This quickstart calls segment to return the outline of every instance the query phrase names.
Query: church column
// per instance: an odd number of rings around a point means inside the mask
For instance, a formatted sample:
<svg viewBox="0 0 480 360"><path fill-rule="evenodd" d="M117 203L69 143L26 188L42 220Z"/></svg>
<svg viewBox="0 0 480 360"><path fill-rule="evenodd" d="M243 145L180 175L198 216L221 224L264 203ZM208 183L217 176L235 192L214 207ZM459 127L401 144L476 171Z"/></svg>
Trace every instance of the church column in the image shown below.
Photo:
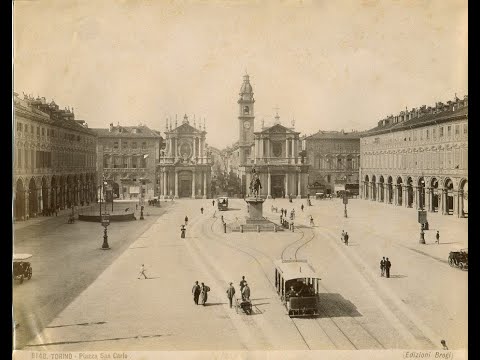
<svg viewBox="0 0 480 360"><path fill-rule="evenodd" d="M290 140L291 144L291 155L292 159L295 159L295 140L293 139Z"/></svg>
<svg viewBox="0 0 480 360"><path fill-rule="evenodd" d="M425 189L425 194L424 205L427 211L430 212L432 211L432 189L429 187Z"/></svg>
<svg viewBox="0 0 480 360"><path fill-rule="evenodd" d="M259 146L260 156L259 156L261 160L261 162L263 162L264 154L264 141L263 137L261 138L260 138L259 142Z"/></svg>
<svg viewBox="0 0 480 360"><path fill-rule="evenodd" d="M195 199L196 193L195 194L196 188L195 183L196 177L195 170L193 170L192 173L192 198Z"/></svg>
<svg viewBox="0 0 480 360"><path fill-rule="evenodd" d="M464 194L463 190L459 190L458 193L457 199L458 203L458 210L457 215L459 218L463 218L464 216L464 203L463 205L464 198Z"/></svg>
<svg viewBox="0 0 480 360"><path fill-rule="evenodd" d="M297 198L301 198L301 174L299 171L297 174L297 182L298 180L297 187Z"/></svg>
<svg viewBox="0 0 480 360"><path fill-rule="evenodd" d="M203 198L206 199L207 197L207 174L206 170L203 174Z"/></svg>
<svg viewBox="0 0 480 360"><path fill-rule="evenodd" d="M248 196L251 196L250 192L250 188L249 188L251 180L251 175L250 171L247 170L246 176L245 193L246 194L248 194Z"/></svg>
<svg viewBox="0 0 480 360"><path fill-rule="evenodd" d="M266 171L268 171L267 176L267 198L271 198L271 174L269 169Z"/></svg>
<svg viewBox="0 0 480 360"><path fill-rule="evenodd" d="M285 144L285 156L288 160L289 157L288 144L289 142L287 137Z"/></svg>
<svg viewBox="0 0 480 360"><path fill-rule="evenodd" d="M408 186L404 185L403 184L403 189L402 196L403 206L408 208L409 197L408 190Z"/></svg>
<svg viewBox="0 0 480 360"><path fill-rule="evenodd" d="M43 209L43 194L42 189L41 187L37 189L38 199L37 215L41 214Z"/></svg>
<svg viewBox="0 0 480 360"><path fill-rule="evenodd" d="M175 170L175 180L174 189L175 193L174 193L175 198L178 198L178 172L179 171Z"/></svg>
<svg viewBox="0 0 480 360"><path fill-rule="evenodd" d="M29 190L25 190L24 193L25 208L24 213L24 219L27 220L28 220L29 216Z"/></svg>
<svg viewBox="0 0 480 360"><path fill-rule="evenodd" d="M287 198L289 194L288 177L289 174L287 172L285 175L285 197Z"/></svg>
<svg viewBox="0 0 480 360"><path fill-rule="evenodd" d="M197 144L197 139L195 136L193 139L193 159L195 159L197 155L197 150L196 152Z"/></svg>

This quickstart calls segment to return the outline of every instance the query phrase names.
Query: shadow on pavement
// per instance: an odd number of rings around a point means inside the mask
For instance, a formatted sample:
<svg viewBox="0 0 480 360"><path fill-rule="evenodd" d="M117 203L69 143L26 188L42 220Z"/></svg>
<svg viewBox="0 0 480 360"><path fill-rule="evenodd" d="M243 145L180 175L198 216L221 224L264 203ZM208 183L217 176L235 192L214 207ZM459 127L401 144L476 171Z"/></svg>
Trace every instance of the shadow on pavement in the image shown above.
<svg viewBox="0 0 480 360"><path fill-rule="evenodd" d="M353 303L346 299L338 293L318 293L319 309L319 314L318 318L331 317L343 317L347 316L354 317L359 317L363 315L358 312L356 307Z"/></svg>
<svg viewBox="0 0 480 360"><path fill-rule="evenodd" d="M214 306L221 305L225 305L228 303L207 303L203 306Z"/></svg>
<svg viewBox="0 0 480 360"><path fill-rule="evenodd" d="M399 274L397 274L399 275L390 275L390 278L404 278L408 276Z"/></svg>

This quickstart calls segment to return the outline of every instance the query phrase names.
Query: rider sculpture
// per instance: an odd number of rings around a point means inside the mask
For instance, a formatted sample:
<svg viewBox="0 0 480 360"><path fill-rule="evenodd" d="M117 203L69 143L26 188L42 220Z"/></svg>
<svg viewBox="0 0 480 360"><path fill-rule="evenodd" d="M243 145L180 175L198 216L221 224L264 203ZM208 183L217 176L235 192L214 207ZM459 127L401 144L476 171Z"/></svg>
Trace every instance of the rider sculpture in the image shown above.
<svg viewBox="0 0 480 360"><path fill-rule="evenodd" d="M250 184L250 190L252 194L256 197L258 198L260 189L262 189L261 183L255 168L253 168L252 171L253 177Z"/></svg>

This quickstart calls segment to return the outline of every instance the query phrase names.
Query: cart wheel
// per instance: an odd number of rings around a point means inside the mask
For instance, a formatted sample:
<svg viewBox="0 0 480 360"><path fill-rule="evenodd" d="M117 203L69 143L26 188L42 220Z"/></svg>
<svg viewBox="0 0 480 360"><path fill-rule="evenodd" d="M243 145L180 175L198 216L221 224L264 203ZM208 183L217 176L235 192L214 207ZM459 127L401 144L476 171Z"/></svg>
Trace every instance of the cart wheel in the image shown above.
<svg viewBox="0 0 480 360"><path fill-rule="evenodd" d="M450 257L449 256L448 262L450 266L454 267L454 262L452 258Z"/></svg>
<svg viewBox="0 0 480 360"><path fill-rule="evenodd" d="M22 284L24 280L24 276L23 275L24 274L20 275L19 279L19 283Z"/></svg>
<svg viewBox="0 0 480 360"><path fill-rule="evenodd" d="M464 268L464 263L463 262L459 262L458 265L458 266L462 271Z"/></svg>
<svg viewBox="0 0 480 360"><path fill-rule="evenodd" d="M31 267L29 267L27 273L27 279L30 280L32 276L32 272L33 272Z"/></svg>

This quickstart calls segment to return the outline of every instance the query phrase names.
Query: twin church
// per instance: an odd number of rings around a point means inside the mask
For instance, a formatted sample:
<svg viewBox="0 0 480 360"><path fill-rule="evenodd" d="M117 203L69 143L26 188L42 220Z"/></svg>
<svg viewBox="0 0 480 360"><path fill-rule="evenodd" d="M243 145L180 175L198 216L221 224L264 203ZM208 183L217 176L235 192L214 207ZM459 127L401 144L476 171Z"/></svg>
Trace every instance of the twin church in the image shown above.
<svg viewBox="0 0 480 360"><path fill-rule="evenodd" d="M303 197L307 195L308 175L308 167L299 155L302 150L302 144L300 138L300 133L282 125L277 113L274 125L270 127L262 127L260 131L254 132L255 119L253 89L250 83L248 75L244 75L238 101L239 138L238 142L239 160L238 174L242 184L243 195L247 196L252 192L249 188L252 177L253 168L259 178L262 185L258 195L269 198L291 197ZM191 123L185 114L181 125L177 126L177 120L173 129L171 123L166 125L165 136L166 148L160 159L157 172L161 198L179 197L206 198L211 196L211 157L206 146L206 129Z"/></svg>

